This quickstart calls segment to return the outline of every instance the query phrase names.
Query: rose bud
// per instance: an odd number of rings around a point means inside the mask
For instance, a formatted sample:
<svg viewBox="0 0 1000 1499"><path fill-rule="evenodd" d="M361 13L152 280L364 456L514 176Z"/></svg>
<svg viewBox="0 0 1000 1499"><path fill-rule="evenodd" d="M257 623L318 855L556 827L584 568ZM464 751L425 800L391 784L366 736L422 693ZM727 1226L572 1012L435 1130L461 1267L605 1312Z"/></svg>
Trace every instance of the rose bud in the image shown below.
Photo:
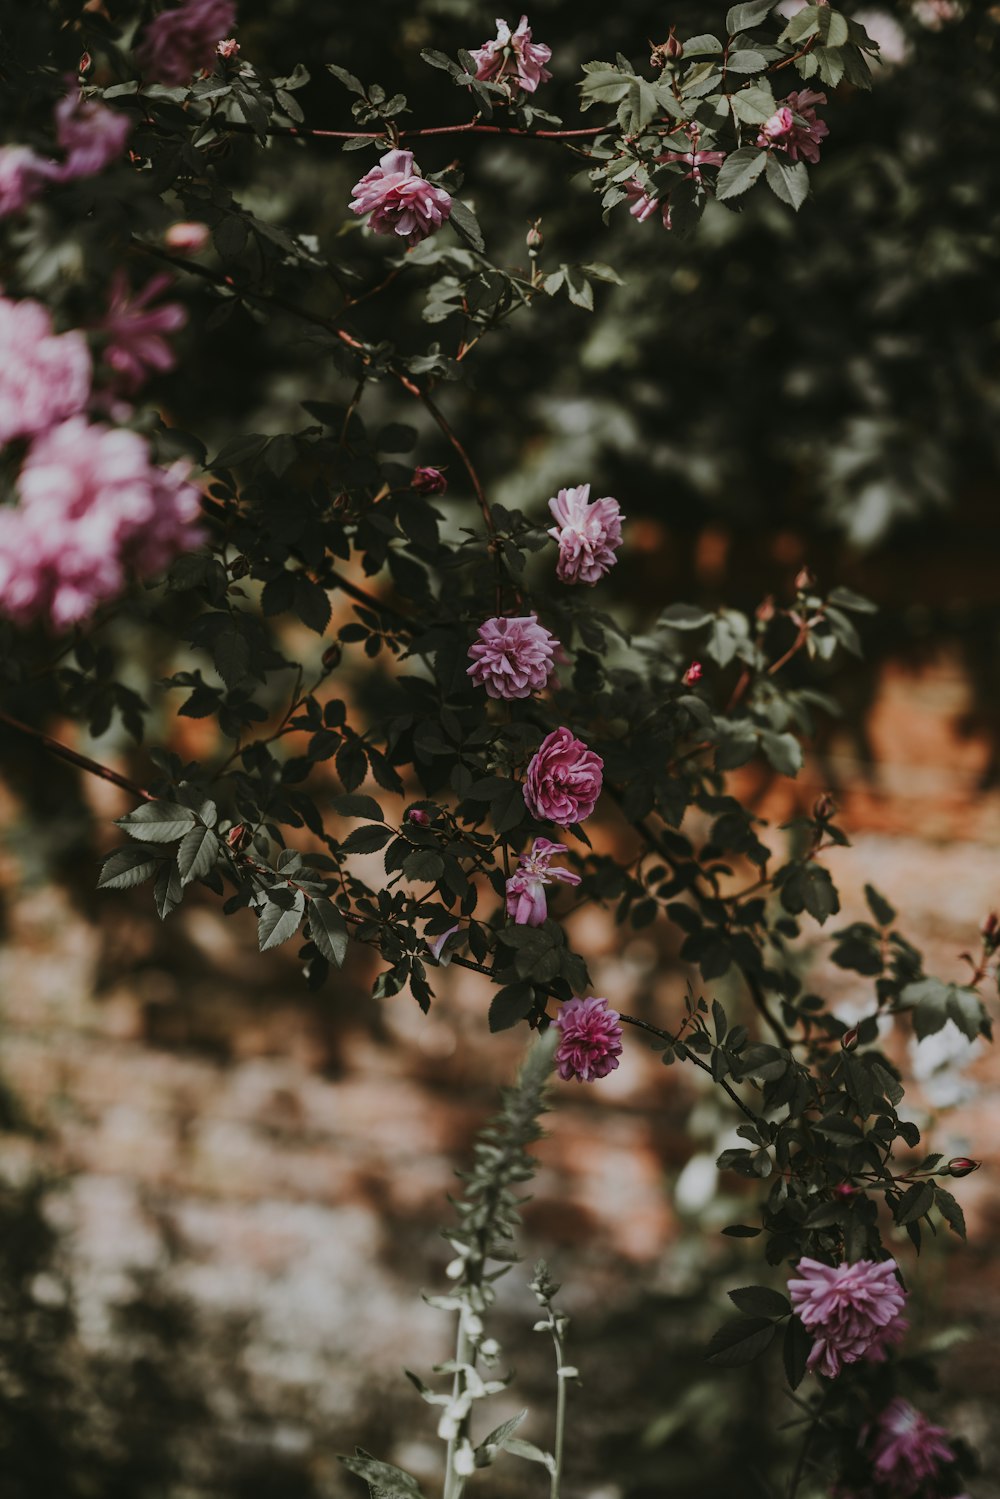
<svg viewBox="0 0 1000 1499"><path fill-rule="evenodd" d="M417 808L410 808L406 815L408 821L419 826L427 826L430 822L430 816L425 810Z"/></svg>
<svg viewBox="0 0 1000 1499"><path fill-rule="evenodd" d="M979 1169L982 1163L965 1157L958 1157L950 1160L947 1167L947 1173L953 1177L960 1178L964 1177Z"/></svg>
<svg viewBox="0 0 1000 1499"><path fill-rule="evenodd" d="M225 835L226 845L232 850L237 853L245 849L251 838L251 829L244 824L235 824Z"/></svg>
<svg viewBox="0 0 1000 1499"><path fill-rule="evenodd" d="M164 236L164 242L169 249L196 254L205 248L209 240L209 230L205 224L192 221L176 222L168 228Z"/></svg>
<svg viewBox="0 0 1000 1499"><path fill-rule="evenodd" d="M852 1051L856 1049L859 1043L859 1035L857 1027L853 1027L844 1033L841 1038L841 1045L843 1050L848 1051Z"/></svg>
<svg viewBox="0 0 1000 1499"><path fill-rule="evenodd" d="M326 671L331 671L339 665L342 657L342 647L340 643L336 642L326 649L322 657L322 665Z"/></svg>
<svg viewBox="0 0 1000 1499"><path fill-rule="evenodd" d="M989 940L996 938L1000 920L996 912L990 912L981 924L980 931L984 939Z"/></svg>
<svg viewBox="0 0 1000 1499"><path fill-rule="evenodd" d="M814 587L817 581L814 573L807 567L803 567L796 576L794 583L796 591L800 593L805 592Z"/></svg>
<svg viewBox="0 0 1000 1499"><path fill-rule="evenodd" d="M767 624L775 617L776 611L773 595L769 595L756 607L755 616L758 621L763 624Z"/></svg>
<svg viewBox="0 0 1000 1499"><path fill-rule="evenodd" d="M843 1182L833 1188L834 1195L843 1198L848 1198L856 1194L858 1189L849 1183Z"/></svg>
<svg viewBox="0 0 1000 1499"><path fill-rule="evenodd" d="M813 817L816 821L823 822L828 821L833 815L836 809L836 805L829 793L822 793L815 801L813 807Z"/></svg>
<svg viewBox="0 0 1000 1499"><path fill-rule="evenodd" d="M694 660L689 666L682 678L682 684L687 687L690 687L697 683L704 676L704 670L700 662Z"/></svg>
<svg viewBox="0 0 1000 1499"><path fill-rule="evenodd" d="M437 495L445 493L447 489L447 481L443 471L433 466L418 466L414 470L410 483L410 488L416 493L423 495Z"/></svg>
<svg viewBox="0 0 1000 1499"><path fill-rule="evenodd" d="M540 228L541 219L537 219L531 225L526 236L526 244L529 251L536 252L543 247L544 241Z"/></svg>

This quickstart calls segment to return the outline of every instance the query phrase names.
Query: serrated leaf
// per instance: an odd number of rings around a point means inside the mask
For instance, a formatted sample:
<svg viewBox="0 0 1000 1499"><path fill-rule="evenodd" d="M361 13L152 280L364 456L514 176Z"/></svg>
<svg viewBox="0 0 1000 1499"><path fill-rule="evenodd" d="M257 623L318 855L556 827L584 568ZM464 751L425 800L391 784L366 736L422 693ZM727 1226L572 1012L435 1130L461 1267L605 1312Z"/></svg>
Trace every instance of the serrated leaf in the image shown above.
<svg viewBox="0 0 1000 1499"><path fill-rule="evenodd" d="M768 152L766 164L766 177L768 185L777 197L798 212L809 193L809 177L807 169L802 162L790 162L785 158L774 152Z"/></svg>
<svg viewBox="0 0 1000 1499"><path fill-rule="evenodd" d="M757 148L744 147L730 154L720 169L716 187L716 196L723 202L743 194L757 181L766 168L769 153Z"/></svg>
<svg viewBox="0 0 1000 1499"><path fill-rule="evenodd" d="M967 1236L966 1224L963 1210L953 1195L941 1187L935 1186L934 1193L935 1204L952 1230L964 1240Z"/></svg>
<svg viewBox="0 0 1000 1499"><path fill-rule="evenodd" d="M150 853L147 847L128 845L114 851L104 862L97 885L97 889L132 889L155 875L161 863L160 858Z"/></svg>
<svg viewBox="0 0 1000 1499"><path fill-rule="evenodd" d="M348 1471L363 1479L374 1489L381 1492L388 1499L424 1499L418 1483L412 1476L399 1468L374 1458L362 1448L358 1448L354 1457L338 1455L338 1459Z"/></svg>
<svg viewBox="0 0 1000 1499"><path fill-rule="evenodd" d="M298 929L304 913L305 897L301 890L289 891L292 899L288 905L280 904L267 897L258 918L258 944L261 952L268 951L290 939Z"/></svg>
<svg viewBox="0 0 1000 1499"><path fill-rule="evenodd" d="M179 873L173 861L163 861L154 886L154 902L160 919L165 920L180 903L183 898L183 888Z"/></svg>
<svg viewBox="0 0 1000 1499"><path fill-rule="evenodd" d="M346 817L362 818L374 821L381 821L384 813L378 802L370 796L359 794L341 794L332 798L330 802L332 809L340 815Z"/></svg>
<svg viewBox="0 0 1000 1499"><path fill-rule="evenodd" d="M706 1353L706 1361L718 1367L736 1367L752 1362L768 1348L778 1330L774 1322L760 1317L741 1318L727 1322L715 1332L710 1340Z"/></svg>
<svg viewBox="0 0 1000 1499"><path fill-rule="evenodd" d="M489 1008L488 1022L490 1031L494 1033L511 1028L530 1013L534 1004L534 991L531 983L525 981L501 989L494 995Z"/></svg>
<svg viewBox="0 0 1000 1499"><path fill-rule="evenodd" d="M138 840L149 843L171 843L182 837L195 822L195 815L189 808L167 801L156 801L142 804L132 812L116 821L116 825Z"/></svg>
<svg viewBox="0 0 1000 1499"><path fill-rule="evenodd" d="M308 916L311 939L324 957L337 969L343 966L349 942L347 928L342 914L330 899L310 898Z"/></svg>
<svg viewBox="0 0 1000 1499"><path fill-rule="evenodd" d="M186 885L207 875L216 864L219 853L219 841L215 833L207 827L196 825L189 830L181 840L177 853L177 865L182 884Z"/></svg>
<svg viewBox="0 0 1000 1499"><path fill-rule="evenodd" d="M777 1318L790 1314L791 1306L787 1298L779 1292L769 1287L756 1285L732 1290L727 1293L730 1299L739 1310L753 1317Z"/></svg>
<svg viewBox="0 0 1000 1499"><path fill-rule="evenodd" d="M676 630L686 630L700 628L712 621L713 615L700 607L681 603L666 607L659 616L659 623Z"/></svg>
<svg viewBox="0 0 1000 1499"><path fill-rule="evenodd" d="M368 854L380 851L393 836L393 829L380 825L369 824L352 830L341 843L341 851L350 854Z"/></svg>
<svg viewBox="0 0 1000 1499"><path fill-rule="evenodd" d="M453 199L449 221L461 238L474 250L481 253L485 248L484 238L476 216L468 206L459 200Z"/></svg>
<svg viewBox="0 0 1000 1499"><path fill-rule="evenodd" d="M746 0L746 3L736 4L728 11L726 21L727 33L731 36L759 25L764 21L778 0Z"/></svg>

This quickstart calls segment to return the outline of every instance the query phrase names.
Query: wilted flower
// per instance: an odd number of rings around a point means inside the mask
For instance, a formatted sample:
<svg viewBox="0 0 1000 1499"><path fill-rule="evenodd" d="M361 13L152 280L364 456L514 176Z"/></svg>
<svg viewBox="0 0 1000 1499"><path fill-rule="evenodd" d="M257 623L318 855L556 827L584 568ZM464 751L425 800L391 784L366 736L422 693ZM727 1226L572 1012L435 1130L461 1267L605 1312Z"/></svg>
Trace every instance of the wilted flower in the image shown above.
<svg viewBox="0 0 1000 1499"><path fill-rule="evenodd" d="M638 222L643 223L659 209L663 226L666 230L670 230L672 226L670 205L668 196L659 200L645 188L638 177L633 177L622 184L631 202L629 212Z"/></svg>
<svg viewBox="0 0 1000 1499"><path fill-rule="evenodd" d="M427 943L429 950L436 961L440 962L445 944L452 935L460 929L457 923L447 929L435 938Z"/></svg>
<svg viewBox="0 0 1000 1499"><path fill-rule="evenodd" d="M506 912L518 925L540 926L547 918L545 886L557 881L573 886L579 885L581 876L560 866L552 866L551 861L555 854L565 853L565 845L536 837L529 851L520 855L518 868L506 883Z"/></svg>
<svg viewBox="0 0 1000 1499"><path fill-rule="evenodd" d="M945 1430L930 1423L927 1418L904 1399L896 1398L882 1412L875 1426L872 1438L871 1453L874 1477L894 1496L903 1499L925 1493L924 1484L941 1476L942 1469L954 1462L955 1454L947 1443Z"/></svg>
<svg viewBox="0 0 1000 1499"><path fill-rule="evenodd" d="M40 194L46 184L57 177L60 169L56 163L43 159L27 146L12 145L0 147L0 219L22 211Z"/></svg>
<svg viewBox="0 0 1000 1499"><path fill-rule="evenodd" d="M447 480L442 470L432 466L416 466L410 481L410 488L416 493L424 495L437 495L445 493L447 489Z"/></svg>
<svg viewBox="0 0 1000 1499"><path fill-rule="evenodd" d="M472 663L467 673L478 686L484 687L488 695L497 699L522 699L544 689L552 672L554 651L559 642L538 622L536 614L519 617L495 617L485 621L468 653Z"/></svg>
<svg viewBox="0 0 1000 1499"><path fill-rule="evenodd" d="M35 435L81 410L90 396L92 371L90 352L82 334L76 331L55 335L48 309L33 300L11 301L0 297L0 444L14 437Z"/></svg>
<svg viewBox="0 0 1000 1499"><path fill-rule="evenodd" d="M530 813L538 819L566 827L582 821L591 815L601 794L603 782L603 760L583 742L575 738L568 728L560 727L546 736L529 763L524 784L524 799Z"/></svg>
<svg viewBox="0 0 1000 1499"><path fill-rule="evenodd" d="M829 126L816 114L816 106L827 104L827 94L807 89L788 94L785 103L763 125L757 139L758 147L773 147L785 151L793 162L803 159L814 164L820 159L820 143L829 135Z"/></svg>
<svg viewBox="0 0 1000 1499"><path fill-rule="evenodd" d="M604 1077L619 1066L618 1059L622 1051L622 1027L618 1013L610 1008L606 999L595 997L584 999L575 997L563 1004L553 1023L561 1033L555 1056L555 1064L560 1077L567 1081L575 1078L583 1083Z"/></svg>
<svg viewBox="0 0 1000 1499"><path fill-rule="evenodd" d="M792 1304L802 1323L815 1337L807 1365L833 1379L844 1365L856 1362L880 1347L887 1328L895 1321L905 1302L905 1293L897 1277L895 1263L891 1259L880 1262L866 1260L831 1266L804 1257L797 1266L798 1278L788 1281Z"/></svg>
<svg viewBox="0 0 1000 1499"><path fill-rule="evenodd" d="M182 0L180 5L161 12L146 26L135 55L145 77L169 85L184 85L197 73L212 66L219 40L228 37L235 27L236 11L234 0Z"/></svg>
<svg viewBox="0 0 1000 1499"><path fill-rule="evenodd" d="M109 108L98 101L85 98L75 87L55 107L57 141L67 158L57 171L59 181L70 181L96 175L121 155L132 128L132 120L127 114Z"/></svg>
<svg viewBox="0 0 1000 1499"><path fill-rule="evenodd" d="M585 484L569 489L560 489L557 496L549 501L549 510L558 524L547 532L559 545L557 576L562 582L595 584L616 562L614 553L622 541L620 508L617 500L607 497L589 502L590 484Z"/></svg>
<svg viewBox="0 0 1000 1499"><path fill-rule="evenodd" d="M359 215L370 214L369 227L377 234L397 234L413 246L434 232L451 216L452 200L446 191L427 182L416 169L412 152L397 149L387 152L371 170L356 183L349 209Z"/></svg>
<svg viewBox="0 0 1000 1499"><path fill-rule="evenodd" d="M136 393L150 374L166 372L176 365L176 355L164 335L176 332L186 322L186 312L179 303L168 302L153 308L149 304L174 283L171 276L165 273L154 276L140 292L132 293L125 271L119 268L113 277L108 309L99 327L108 336L103 358L119 377L120 387L129 394Z"/></svg>
<svg viewBox="0 0 1000 1499"><path fill-rule="evenodd" d="M479 80L497 82L508 78L512 89L522 88L526 93L534 93L540 83L549 81L552 75L544 65L551 60L551 49L544 44L534 43L526 15L522 15L517 29L513 33L506 21L497 18L497 37L470 53L477 63L476 76Z"/></svg>
<svg viewBox="0 0 1000 1499"><path fill-rule="evenodd" d="M199 492L186 481L186 465L179 463L165 470L150 463L146 442L135 432L92 425L77 415L34 440L18 480L19 505L0 507L0 610L21 625L43 618L59 629L77 623L123 590L128 568L145 577L161 570L176 554L198 543Z"/></svg>
<svg viewBox="0 0 1000 1499"><path fill-rule="evenodd" d="M198 253L207 246L210 236L207 225L196 221L180 221L169 226L164 235L164 242L169 249L189 253Z"/></svg>

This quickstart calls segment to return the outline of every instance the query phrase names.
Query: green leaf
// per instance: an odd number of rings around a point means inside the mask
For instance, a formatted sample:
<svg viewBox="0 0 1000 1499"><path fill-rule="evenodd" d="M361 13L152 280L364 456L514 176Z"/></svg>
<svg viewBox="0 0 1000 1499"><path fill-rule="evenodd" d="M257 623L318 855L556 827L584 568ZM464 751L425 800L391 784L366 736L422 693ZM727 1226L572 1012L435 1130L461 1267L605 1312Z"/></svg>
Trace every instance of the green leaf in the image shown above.
<svg viewBox="0 0 1000 1499"><path fill-rule="evenodd" d="M783 775L794 778L802 768L803 760L802 746L791 733L776 733L765 730L760 735L761 747L772 766Z"/></svg>
<svg viewBox="0 0 1000 1499"><path fill-rule="evenodd" d="M359 794L342 794L331 798L330 805L335 812L344 817L362 818L374 821L381 821L384 813L378 802L370 796Z"/></svg>
<svg viewBox="0 0 1000 1499"><path fill-rule="evenodd" d="M935 1191L933 1183L927 1181L913 1184L903 1195L899 1202L893 1206L893 1215L896 1223L902 1226L913 1223L927 1214L934 1203Z"/></svg>
<svg viewBox="0 0 1000 1499"><path fill-rule="evenodd" d="M773 1321L758 1317L741 1317L728 1322L718 1329L710 1340L706 1353L706 1360L716 1366L728 1368L737 1367L751 1362L762 1354L770 1345L778 1328Z"/></svg>
<svg viewBox="0 0 1000 1499"><path fill-rule="evenodd" d="M754 49L740 49L732 52L727 59L727 67L728 71L739 74L752 74L764 71L768 66L767 58L764 54Z"/></svg>
<svg viewBox="0 0 1000 1499"><path fill-rule="evenodd" d="M967 1236L966 1225L963 1210L952 1194L938 1186L934 1187L934 1197L935 1205L941 1213L951 1229L964 1240Z"/></svg>
<svg viewBox="0 0 1000 1499"><path fill-rule="evenodd" d="M132 889L157 873L161 861L158 856L150 854L148 848L133 844L117 849L105 860L97 885L98 889Z"/></svg>
<svg viewBox="0 0 1000 1499"><path fill-rule="evenodd" d="M874 614L878 612L878 606L866 598L845 587L835 587L829 595L829 602L842 609L851 612Z"/></svg>
<svg viewBox="0 0 1000 1499"><path fill-rule="evenodd" d="M782 1317L791 1313L791 1306L787 1298L779 1292L769 1287L756 1285L732 1290L726 1293L740 1311L752 1316L774 1318Z"/></svg>
<svg viewBox="0 0 1000 1499"><path fill-rule="evenodd" d="M286 902L275 900L273 891L266 899L258 920L258 943L261 952L268 951L290 939L298 929L304 912L305 898L302 891L288 889L286 893L290 900Z"/></svg>
<svg viewBox="0 0 1000 1499"><path fill-rule="evenodd" d="M312 897L309 902L308 911L309 932L312 940L324 958L336 968L342 967L346 954L349 940L345 921L340 911L331 900Z"/></svg>
<svg viewBox="0 0 1000 1499"><path fill-rule="evenodd" d="M684 58L722 54L723 44L717 37L711 34L698 34L684 42Z"/></svg>
<svg viewBox="0 0 1000 1499"><path fill-rule="evenodd" d="M177 865L183 886L207 875L216 864L219 854L219 841L215 833L205 826L197 825L189 830L181 840L177 853Z"/></svg>
<svg viewBox="0 0 1000 1499"><path fill-rule="evenodd" d="M767 155L766 166L766 177L768 185L777 197L798 212L809 193L809 174L803 162L793 163L776 153L770 151Z"/></svg>
<svg viewBox="0 0 1000 1499"><path fill-rule="evenodd" d="M713 615L700 607L681 603L666 607L659 616L659 623L675 630L691 630L700 628L712 621Z"/></svg>
<svg viewBox="0 0 1000 1499"><path fill-rule="evenodd" d="M183 888L179 873L173 861L163 861L154 886L154 901L160 919L165 920L180 903L183 897Z"/></svg>
<svg viewBox="0 0 1000 1499"><path fill-rule="evenodd" d="M476 216L468 206L457 199L453 199L449 221L453 226L461 239L477 252L484 252L485 242Z"/></svg>
<svg viewBox="0 0 1000 1499"><path fill-rule="evenodd" d="M357 77L345 69L335 64L326 64L327 71L345 86L352 93L363 96L365 92L364 86Z"/></svg>
<svg viewBox="0 0 1000 1499"><path fill-rule="evenodd" d="M725 1227L720 1231L727 1236L737 1238L750 1238L759 1236L762 1231L760 1228L747 1225L736 1224Z"/></svg>
<svg viewBox="0 0 1000 1499"><path fill-rule="evenodd" d="M729 10L726 20L727 33L731 36L759 25L775 6L778 0L747 0L747 3L736 4Z"/></svg>
<svg viewBox="0 0 1000 1499"><path fill-rule="evenodd" d="M338 1459L348 1471L365 1480L383 1499L424 1499L418 1483L411 1475L393 1465L379 1461L359 1446L354 1457L338 1455Z"/></svg>
<svg viewBox="0 0 1000 1499"><path fill-rule="evenodd" d="M555 1461L551 1454L543 1451L533 1444L516 1437L511 1437L504 1444L504 1450L513 1455L544 1465L550 1474L555 1472Z"/></svg>
<svg viewBox="0 0 1000 1499"><path fill-rule="evenodd" d="M172 843L182 836L195 824L195 815L189 808L167 801L156 801L142 804L132 812L116 821L117 825L139 841L150 843Z"/></svg>
<svg viewBox="0 0 1000 1499"><path fill-rule="evenodd" d="M867 904L877 925L884 928L890 926L896 919L896 911L886 899L870 884L865 884L864 893Z"/></svg>
<svg viewBox="0 0 1000 1499"><path fill-rule="evenodd" d="M796 1389L805 1376L808 1358L813 1344L813 1336L796 1317L792 1317L786 1326L782 1351L786 1377L791 1389Z"/></svg>
<svg viewBox="0 0 1000 1499"><path fill-rule="evenodd" d="M726 201L744 193L757 181L765 169L770 154L758 148L744 147L730 154L721 167L717 181L716 194L719 200Z"/></svg>
<svg viewBox="0 0 1000 1499"><path fill-rule="evenodd" d="M490 1032L496 1033L510 1028L529 1015L534 1005L534 989L530 982L526 981L501 988L494 996L489 1007L488 1021Z"/></svg>
<svg viewBox="0 0 1000 1499"><path fill-rule="evenodd" d="M368 824L351 831L341 843L341 851L350 854L369 854L380 851L393 836L393 831L390 827Z"/></svg>

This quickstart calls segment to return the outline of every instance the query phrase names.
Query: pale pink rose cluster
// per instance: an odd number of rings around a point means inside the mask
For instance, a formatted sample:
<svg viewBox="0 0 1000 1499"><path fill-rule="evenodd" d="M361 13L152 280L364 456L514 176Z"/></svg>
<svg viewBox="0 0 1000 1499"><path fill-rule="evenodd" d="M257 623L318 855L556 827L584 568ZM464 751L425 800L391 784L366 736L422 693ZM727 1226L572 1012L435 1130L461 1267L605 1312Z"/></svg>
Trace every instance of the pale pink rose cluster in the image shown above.
<svg viewBox="0 0 1000 1499"><path fill-rule="evenodd" d="M15 145L0 147L0 218L21 212L50 184L60 184L97 175L122 154L133 123L129 117L81 94L75 86L57 104L55 110L55 131L58 147L64 154L64 160L46 159L27 146Z"/></svg>
<svg viewBox="0 0 1000 1499"><path fill-rule="evenodd" d="M549 501L549 509L557 524L547 532L559 545L557 576L562 582L594 584L614 566L616 559L614 554L622 542L622 517L618 501L607 496L590 502L590 484L586 484L567 489L560 489L557 496Z"/></svg>
<svg viewBox="0 0 1000 1499"><path fill-rule="evenodd" d="M532 32L526 15L522 15L517 27L513 32L505 20L496 19L497 36L470 53L477 64L476 75L478 80L494 82L507 81L511 91L521 90L530 94L536 91L540 83L549 81L552 76L545 66L551 59L551 49L546 45L532 41Z"/></svg>
<svg viewBox="0 0 1000 1499"><path fill-rule="evenodd" d="M757 139L757 146L784 150L793 162L804 160L814 164L819 162L821 142L829 135L829 126L817 115L816 106L827 104L827 94L807 89L788 94L786 100L762 126Z"/></svg>
<svg viewBox="0 0 1000 1499"><path fill-rule="evenodd" d="M559 1076L565 1080L588 1082L604 1077L617 1068L622 1050L622 1027L619 1014L602 997L574 998L564 1003L552 1024L561 1032L555 1055L555 1063Z"/></svg>
<svg viewBox="0 0 1000 1499"><path fill-rule="evenodd" d="M195 74L212 67L220 42L230 50L219 55L231 57L238 46L230 35L236 23L236 6L233 0L181 0L180 4L163 10L144 28L135 56L145 79L171 86L179 86L189 82Z"/></svg>
<svg viewBox="0 0 1000 1499"><path fill-rule="evenodd" d="M535 614L514 617L500 616L484 621L468 653L472 663L467 672L477 686L482 686L491 698L508 700L523 699L545 688L551 675L558 641L538 620Z"/></svg>
<svg viewBox="0 0 1000 1499"><path fill-rule="evenodd" d="M506 881L506 911L517 925L541 926L547 918L545 887L554 882L560 882L572 886L578 886L582 877L561 866L553 866L552 861L557 854L565 853L566 845L543 838L535 838L529 851L520 854L517 871Z"/></svg>
<svg viewBox="0 0 1000 1499"><path fill-rule="evenodd" d="M895 1261L890 1259L879 1262L864 1260L832 1266L804 1257L797 1266L797 1277L788 1282L791 1303L804 1327L814 1336L807 1366L833 1379L844 1366L863 1359L877 1362L885 1358L887 1347L899 1341L907 1325L900 1315L907 1296L897 1276Z"/></svg>
<svg viewBox="0 0 1000 1499"><path fill-rule="evenodd" d="M349 209L359 215L370 214L369 226L375 234L396 234L410 245L415 245L435 232L450 217L453 201L446 191L428 182L415 167L413 152L397 149L386 153L375 166L356 183Z"/></svg>
<svg viewBox="0 0 1000 1499"><path fill-rule="evenodd" d="M135 432L92 424L77 414L34 439L18 479L19 504L0 508L0 610L19 625L44 620L61 629L76 624L123 590L128 569L146 577L160 571L175 556L198 542L199 492L186 481L183 462L165 470L151 463L146 442Z"/></svg>
<svg viewBox="0 0 1000 1499"><path fill-rule="evenodd" d="M55 334L48 309L32 300L13 301L0 297L0 444L19 437L31 437L83 409L90 396L92 375L91 357L85 338L77 331Z"/></svg>

